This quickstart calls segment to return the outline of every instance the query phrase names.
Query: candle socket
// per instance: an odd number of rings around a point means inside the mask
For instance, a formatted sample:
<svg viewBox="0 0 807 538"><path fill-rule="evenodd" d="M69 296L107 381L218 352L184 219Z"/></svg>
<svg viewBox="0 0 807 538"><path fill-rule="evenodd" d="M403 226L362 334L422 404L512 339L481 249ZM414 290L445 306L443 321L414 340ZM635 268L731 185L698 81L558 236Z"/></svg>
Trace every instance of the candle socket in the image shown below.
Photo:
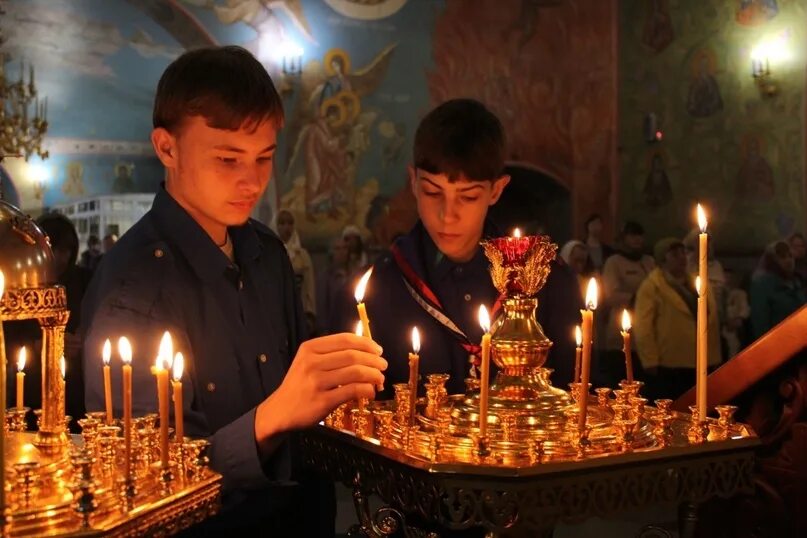
<svg viewBox="0 0 807 538"><path fill-rule="evenodd" d="M27 428L26 416L31 409L27 407L14 407L6 410L6 432L24 432Z"/></svg>
<svg viewBox="0 0 807 538"><path fill-rule="evenodd" d="M16 494L18 502L25 507L29 506L32 495L36 492L39 473L40 463L35 461L29 461L12 464L16 477L16 488L12 491Z"/></svg>
<svg viewBox="0 0 807 538"><path fill-rule="evenodd" d="M406 383L393 384L395 407L395 421L401 425L405 425L409 423L410 407L410 386Z"/></svg>
<svg viewBox="0 0 807 538"><path fill-rule="evenodd" d="M364 438L368 438L372 437L372 414L370 410L358 408L358 409L351 409L352 425L352 429L358 437Z"/></svg>
<svg viewBox="0 0 807 538"><path fill-rule="evenodd" d="M687 432L688 441L692 444L700 444L708 441L709 429L708 417L700 417L697 404L689 407L691 414L690 426Z"/></svg>
<svg viewBox="0 0 807 538"><path fill-rule="evenodd" d="M597 404L601 407L605 409L610 408L611 401L610 397L611 389L607 387L601 387L594 390L597 396Z"/></svg>
<svg viewBox="0 0 807 538"><path fill-rule="evenodd" d="M540 464L544 462L545 456L545 440L542 438L538 438L530 441L529 452L529 459L531 465Z"/></svg>
<svg viewBox="0 0 807 538"><path fill-rule="evenodd" d="M480 389L480 380L477 378L470 377L464 379L466 389L466 393L470 394L473 393L478 393Z"/></svg>
<svg viewBox="0 0 807 538"><path fill-rule="evenodd" d="M448 402L448 394L445 385L450 378L449 374L439 374L429 374L426 376L429 383L433 384L437 389L437 403L439 407Z"/></svg>
<svg viewBox="0 0 807 538"><path fill-rule="evenodd" d="M476 439L476 455L480 462L484 462L488 456L490 456L491 452L489 444L489 439L487 435L477 435L475 441Z"/></svg>
<svg viewBox="0 0 807 538"><path fill-rule="evenodd" d="M630 400L630 397L635 397L639 396L642 386L643 388L644 382L635 380L633 381L622 380L619 384L620 388L628 394Z"/></svg>
<svg viewBox="0 0 807 538"><path fill-rule="evenodd" d="M392 445L390 437L392 429L392 424L394 416L393 411L385 409L378 409L373 411L375 430L375 436L384 447L391 447Z"/></svg>
<svg viewBox="0 0 807 538"><path fill-rule="evenodd" d="M617 430L617 450L620 452L630 452L633 448L633 443L635 436L635 430L638 424L638 419L634 416L626 416L625 418L615 419L614 421L614 425Z"/></svg>
<svg viewBox="0 0 807 538"><path fill-rule="evenodd" d="M440 406L440 386L430 382L424 384L426 392L426 407L423 414L428 418L436 419ZM414 422L414 416L417 410L410 408L411 422Z"/></svg>
<svg viewBox="0 0 807 538"><path fill-rule="evenodd" d="M735 424L734 415L737 410L737 406L731 405L717 405L715 408L718 413L718 425L722 427L727 429L731 429Z"/></svg>
<svg viewBox="0 0 807 538"><path fill-rule="evenodd" d="M578 431L578 435L576 441L575 447L576 451L576 458L579 460L585 459L587 451L591 445L589 437L593 427L586 425L582 430Z"/></svg>

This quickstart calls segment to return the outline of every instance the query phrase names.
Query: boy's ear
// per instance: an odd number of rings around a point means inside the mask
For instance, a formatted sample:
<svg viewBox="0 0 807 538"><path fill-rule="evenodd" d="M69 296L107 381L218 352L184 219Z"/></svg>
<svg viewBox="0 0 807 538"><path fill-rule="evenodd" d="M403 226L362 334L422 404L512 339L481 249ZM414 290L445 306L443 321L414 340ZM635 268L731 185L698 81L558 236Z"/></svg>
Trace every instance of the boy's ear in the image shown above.
<svg viewBox="0 0 807 538"><path fill-rule="evenodd" d="M169 131L162 127L158 127L153 130L151 134L151 140L155 151L162 164L167 168L172 168L176 167L176 162L177 158L176 151L176 138Z"/></svg>
<svg viewBox="0 0 807 538"><path fill-rule="evenodd" d="M493 205L498 202L505 188L509 183L511 179L509 175L503 175L493 181L491 197L489 205Z"/></svg>
<svg viewBox="0 0 807 538"><path fill-rule="evenodd" d="M413 196L417 198L418 194L417 183L416 170L411 164L407 166L408 177Z"/></svg>

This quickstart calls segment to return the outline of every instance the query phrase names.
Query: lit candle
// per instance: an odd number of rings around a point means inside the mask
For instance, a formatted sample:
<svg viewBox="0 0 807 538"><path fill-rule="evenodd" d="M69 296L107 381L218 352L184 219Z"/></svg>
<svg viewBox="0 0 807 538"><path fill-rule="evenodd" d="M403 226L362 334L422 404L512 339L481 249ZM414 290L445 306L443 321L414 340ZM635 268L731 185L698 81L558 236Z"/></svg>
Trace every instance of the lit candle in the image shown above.
<svg viewBox="0 0 807 538"><path fill-rule="evenodd" d="M18 352L16 383L16 406L19 410L24 407L24 380L25 376L24 369L26 361L26 348L24 345Z"/></svg>
<svg viewBox="0 0 807 538"><path fill-rule="evenodd" d="M516 227L513 232L512 238L519 238L521 237L521 233L520 229Z"/></svg>
<svg viewBox="0 0 807 538"><path fill-rule="evenodd" d="M591 278L587 287L586 300L586 309L581 311L582 319L582 339L583 343L582 356L581 381L579 400L579 406L578 429L581 433L585 430L588 399L588 392L590 376L591 351L593 339L593 333L594 311L597 306L597 283L595 278Z"/></svg>
<svg viewBox="0 0 807 538"><path fill-rule="evenodd" d="M123 398L124 447L124 468L126 480L131 480L131 461L132 457L131 450L132 424L132 349L127 337L121 337L118 342L118 351L122 362Z"/></svg>
<svg viewBox="0 0 807 538"><path fill-rule="evenodd" d="M580 376L582 349L582 334L580 325L575 326L575 334L576 348L575 361L574 382L580 382Z"/></svg>
<svg viewBox="0 0 807 538"><path fill-rule="evenodd" d="M4 514L6 509L5 496L5 436L2 432L6 421L5 417L6 397L6 367L7 361L2 317L0 317L0 514ZM0 270L0 304L3 298L5 281L3 272Z"/></svg>
<svg viewBox="0 0 807 538"><path fill-rule="evenodd" d="M696 209L698 225L700 230L699 239L699 255L698 276L701 284L696 283L698 298L696 369L696 403L701 420L705 419L707 402L707 383L708 343L708 315L707 308L708 286L708 251L707 218L702 205L698 204Z"/></svg>
<svg viewBox="0 0 807 538"><path fill-rule="evenodd" d="M478 312L478 317L480 325L484 332L481 343L481 369L480 390L479 431L480 437L485 437L487 433L490 366L490 349L491 343L490 324L490 320L488 312L484 305L481 305Z"/></svg>
<svg viewBox="0 0 807 538"><path fill-rule="evenodd" d="M706 416L707 382L707 311L707 299L703 284L703 280L698 276L695 283L697 294L698 292L697 313L697 325L696 382L696 404L700 420L705 420Z"/></svg>
<svg viewBox="0 0 807 538"><path fill-rule="evenodd" d="M106 339L103 346L102 352L104 387L105 401L106 419L107 425L111 425L113 420L112 400L111 381L110 363L111 357L111 343L109 339Z"/></svg>
<svg viewBox="0 0 807 538"><path fill-rule="evenodd" d="M365 293L367 284L372 274L372 268L370 268L361 278L355 289L354 296L356 300L358 313L363 327L363 335L369 338L372 338L369 321L363 300Z"/></svg>
<svg viewBox="0 0 807 538"><path fill-rule="evenodd" d="M161 341L158 356L155 365L155 372L157 383L160 424L160 446L161 466L163 470L168 469L168 445L169 415L169 371L173 354L173 344L171 338L170 333L166 330Z"/></svg>
<svg viewBox="0 0 807 538"><path fill-rule="evenodd" d="M631 383L634 381L632 364L631 349L631 337L630 333L631 325L631 319L630 315L626 309L623 309L622 320L622 329L621 334L623 338L623 351L625 356L627 381Z"/></svg>
<svg viewBox="0 0 807 538"><path fill-rule="evenodd" d="M410 400L410 426L414 424L416 412L416 408L418 384L419 359L420 343L420 336L417 327L414 327L411 334L412 350L408 357L409 363L409 378Z"/></svg>
<svg viewBox="0 0 807 538"><path fill-rule="evenodd" d="M182 384L181 379L183 374L184 364L184 359L181 352L177 352L174 358L172 368L173 372L173 392L175 419L175 441L182 443L184 439L183 397L182 396Z"/></svg>

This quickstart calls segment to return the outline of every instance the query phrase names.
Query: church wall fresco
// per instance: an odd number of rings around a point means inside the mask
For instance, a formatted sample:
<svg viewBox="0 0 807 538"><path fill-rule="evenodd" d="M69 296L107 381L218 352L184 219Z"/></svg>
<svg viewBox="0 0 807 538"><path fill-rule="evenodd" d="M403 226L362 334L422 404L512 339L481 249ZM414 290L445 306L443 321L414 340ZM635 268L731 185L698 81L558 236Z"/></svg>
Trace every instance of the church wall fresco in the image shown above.
<svg viewBox="0 0 807 538"><path fill-rule="evenodd" d="M771 241L796 230L805 230L804 109L807 0L623 0L620 15L620 159L621 171L619 217L643 221L653 239L668 235L684 235L692 225L694 202L703 200L712 210L717 250L734 254L754 254ZM751 74L751 51L759 42L772 40L782 42L790 58L771 62L771 70L780 93L773 98L762 97ZM655 114L664 139L651 145L644 140L643 121L647 113Z"/></svg>
<svg viewBox="0 0 807 538"><path fill-rule="evenodd" d="M51 157L45 164L52 176L41 201L31 198L31 188L20 188L25 207L56 204L78 197L124 190L152 190L162 178L161 168L148 147L153 89L166 65L188 47L233 43L247 47L267 66L283 93L288 121L279 141L274 184L263 202L265 220L278 205L292 209L305 242L322 245L345 224L356 224L382 244L409 227L414 217L413 201L405 183L414 130L421 116L433 105L452 96L472 96L492 104L505 123L511 142L511 159L544 172L573 193L573 207L581 214L594 210L610 215L615 205L616 58L614 9L600 0L474 0L166 0L9 0L9 14L0 22L10 36L8 47L14 58L35 64L41 94L49 96ZM304 49L302 76L283 79L277 60L277 44L291 39Z"/></svg>

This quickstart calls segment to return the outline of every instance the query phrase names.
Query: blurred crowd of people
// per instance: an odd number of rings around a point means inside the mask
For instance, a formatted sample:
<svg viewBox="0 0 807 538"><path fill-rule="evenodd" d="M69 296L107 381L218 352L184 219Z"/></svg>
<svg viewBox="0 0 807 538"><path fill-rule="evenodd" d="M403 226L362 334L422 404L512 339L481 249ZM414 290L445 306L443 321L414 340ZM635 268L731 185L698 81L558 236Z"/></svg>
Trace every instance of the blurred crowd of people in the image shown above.
<svg viewBox="0 0 807 538"><path fill-rule="evenodd" d="M566 242L559 254L578 276L582 290L591 276L597 277L601 284L600 305L597 310L598 328L596 343L599 371L603 382L612 385L624 376L624 359L620 329L621 314L624 308L631 312L635 346L633 366L648 383L648 396L676 397L693 385L698 293L694 285L698 267L699 231L693 230L682 238L668 237L658 240L651 249L646 248L644 228L639 222L627 221L619 232L616 245L610 246L602 240L602 217L593 214L585 223L586 238ZM766 247L753 271L744 271L725 266L715 254L713 239L709 243L708 261L709 289L708 295L709 368L715 368L771 329L807 302L807 249L803 234L795 233L787 238L774 241Z"/></svg>

